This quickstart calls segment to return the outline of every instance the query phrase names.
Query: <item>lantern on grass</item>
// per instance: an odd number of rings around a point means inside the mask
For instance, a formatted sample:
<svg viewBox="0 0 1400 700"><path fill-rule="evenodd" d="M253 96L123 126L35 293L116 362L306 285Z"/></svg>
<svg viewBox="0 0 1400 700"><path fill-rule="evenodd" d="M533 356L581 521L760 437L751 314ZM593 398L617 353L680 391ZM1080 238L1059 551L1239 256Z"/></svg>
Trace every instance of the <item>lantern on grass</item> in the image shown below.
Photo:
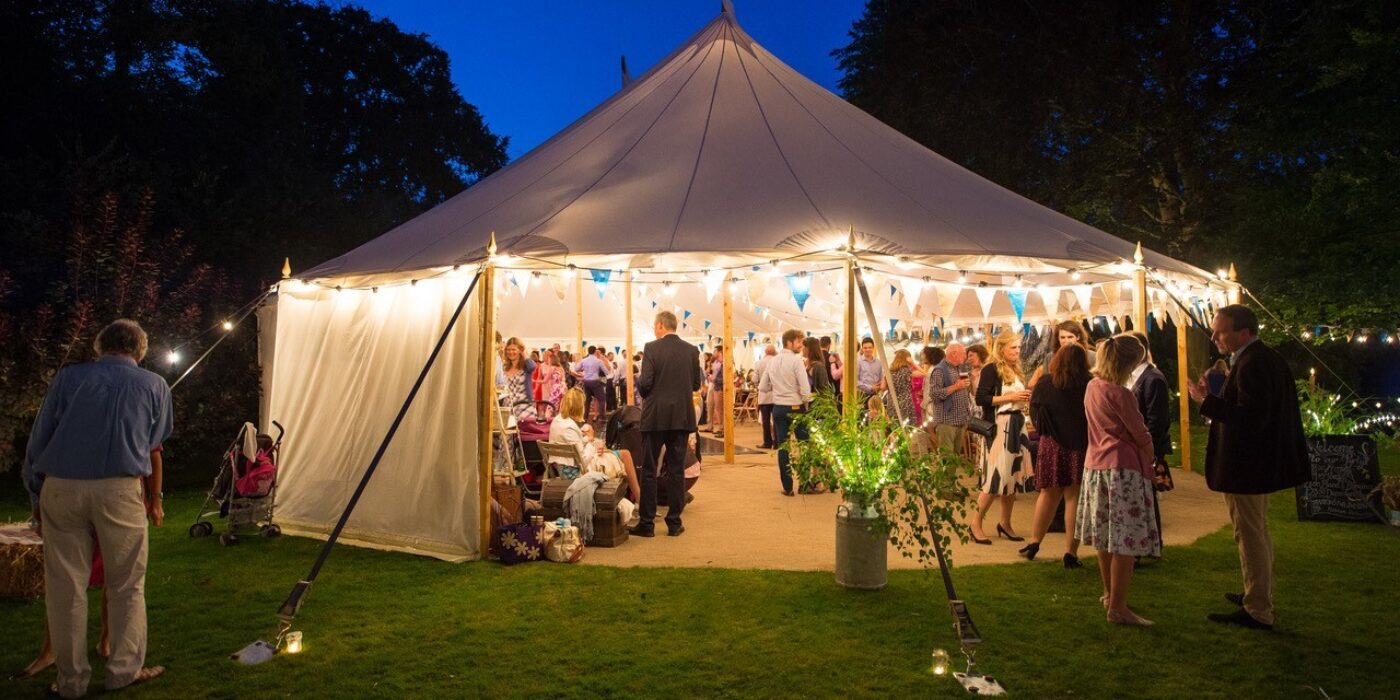
<svg viewBox="0 0 1400 700"><path fill-rule="evenodd" d="M285 653L292 654L300 653L303 649L303 633L300 631L292 631L287 633L284 639L284 649Z"/></svg>
<svg viewBox="0 0 1400 700"><path fill-rule="evenodd" d="M932 675L939 676L947 675L950 669L950 658L947 651L940 648L933 651L931 657L931 665L929 671Z"/></svg>

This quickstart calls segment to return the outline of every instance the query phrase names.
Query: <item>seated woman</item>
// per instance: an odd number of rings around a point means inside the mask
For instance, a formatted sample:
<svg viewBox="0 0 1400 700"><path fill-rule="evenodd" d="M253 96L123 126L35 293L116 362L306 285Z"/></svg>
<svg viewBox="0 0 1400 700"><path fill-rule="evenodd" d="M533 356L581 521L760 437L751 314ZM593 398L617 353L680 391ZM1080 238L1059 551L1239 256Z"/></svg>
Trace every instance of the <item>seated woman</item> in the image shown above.
<svg viewBox="0 0 1400 700"><path fill-rule="evenodd" d="M607 450L603 440L594 437L592 425L585 424L580 428L586 402L584 392L576 387L566 391L560 405L560 411L551 424L548 442L578 445L583 471L602 471L609 479L626 478L631 499L635 502L640 496L640 487L632 455L627 449ZM559 472L566 478L575 478L580 475L578 468L560 458L551 458L552 462L559 464Z"/></svg>

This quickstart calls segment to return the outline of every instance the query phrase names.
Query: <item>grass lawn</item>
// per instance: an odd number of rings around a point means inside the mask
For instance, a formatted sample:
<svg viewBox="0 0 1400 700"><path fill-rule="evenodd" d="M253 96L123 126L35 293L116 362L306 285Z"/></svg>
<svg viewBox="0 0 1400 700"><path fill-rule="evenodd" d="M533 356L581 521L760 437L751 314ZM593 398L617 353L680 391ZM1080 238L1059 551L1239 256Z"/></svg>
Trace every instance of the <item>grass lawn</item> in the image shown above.
<svg viewBox="0 0 1400 700"><path fill-rule="evenodd" d="M575 567L545 563L509 568L490 563L455 565L410 556L346 548L335 551L297 621L306 634L306 652L253 667L238 666L225 655L273 631L275 609L314 559L319 543L301 539L259 540L225 550L212 539L192 541L184 534L201 497L191 491L168 497L168 525L153 532L147 589L150 635L148 662L170 667L167 677L123 694L129 697L739 697L967 697L952 680L926 674L930 650L941 646L955 654L950 620L936 573L892 571L888 588L871 594L838 589L829 573ZM986 640L978 656L983 670L1002 679L1016 698L1319 698L1308 686L1321 687L1332 698L1400 698L1400 590L1400 531L1378 526L1298 523L1291 493L1279 493L1270 504L1276 550L1278 633L1270 634L1224 627L1205 621L1206 612L1230 610L1220 594L1241 588L1235 548L1227 529L1166 553L1166 561L1139 571L1132 593L1134 607L1158 624L1150 629L1119 628L1105 623L1094 565L1073 573L1054 565L1000 565L956 568L954 578ZM0 599L0 627L7 635L0 671L22 667L39 647L43 604ZM53 671L27 682L0 681L0 697L40 697ZM25 513L8 480L0 517L12 521ZM1400 473L1400 453L1382 453L1386 472Z"/></svg>

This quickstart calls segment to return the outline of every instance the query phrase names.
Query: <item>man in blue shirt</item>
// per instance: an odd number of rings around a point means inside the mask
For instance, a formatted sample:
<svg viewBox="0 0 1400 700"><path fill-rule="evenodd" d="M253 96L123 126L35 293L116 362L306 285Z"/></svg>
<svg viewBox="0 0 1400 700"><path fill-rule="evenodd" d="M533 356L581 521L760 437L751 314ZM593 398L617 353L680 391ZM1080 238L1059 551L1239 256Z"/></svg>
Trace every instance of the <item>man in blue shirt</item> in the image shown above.
<svg viewBox="0 0 1400 700"><path fill-rule="evenodd" d="M603 349L595 346L590 346L586 357L580 361L577 367L578 376L582 381L585 394L588 400L588 405L595 407L595 413L589 420L600 420L606 410L606 380L608 372L608 366L602 356Z"/></svg>
<svg viewBox="0 0 1400 700"><path fill-rule="evenodd" d="M106 689L113 690L163 675L164 667L143 667L146 649L144 582L147 559L146 509L140 478L151 473L151 452L168 438L172 429L171 395L163 378L136 365L147 351L147 335L135 321L120 319L101 330L94 345L101 359L62 369L51 383L30 436L22 470L43 535L47 618L58 669L58 692L64 697L80 697L87 692L91 670L87 657L87 584L91 569L95 534L103 554L109 610L111 654L106 665Z"/></svg>
<svg viewBox="0 0 1400 700"><path fill-rule="evenodd" d="M875 348L873 339L868 337L862 340L859 356L857 362L857 373L856 384L857 390L863 400L883 390L884 386L883 368L880 362L875 356Z"/></svg>

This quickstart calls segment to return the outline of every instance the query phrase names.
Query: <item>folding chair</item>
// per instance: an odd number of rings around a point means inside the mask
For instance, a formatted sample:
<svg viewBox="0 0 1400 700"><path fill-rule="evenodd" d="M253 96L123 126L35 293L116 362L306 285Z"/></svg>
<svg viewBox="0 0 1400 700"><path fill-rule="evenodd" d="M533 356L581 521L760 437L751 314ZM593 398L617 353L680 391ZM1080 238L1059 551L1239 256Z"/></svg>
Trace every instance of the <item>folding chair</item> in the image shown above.
<svg viewBox="0 0 1400 700"><path fill-rule="evenodd" d="M758 417L757 396L757 392L751 390L746 393L743 403L735 408L736 413L735 418L736 422L742 422L747 419L751 419L757 421Z"/></svg>
<svg viewBox="0 0 1400 700"><path fill-rule="evenodd" d="M548 481L557 478L563 478L559 471L559 464L551 458L558 458L566 460L583 473L582 455L577 444L571 443L554 443L540 440L537 444L545 464L544 481Z"/></svg>

